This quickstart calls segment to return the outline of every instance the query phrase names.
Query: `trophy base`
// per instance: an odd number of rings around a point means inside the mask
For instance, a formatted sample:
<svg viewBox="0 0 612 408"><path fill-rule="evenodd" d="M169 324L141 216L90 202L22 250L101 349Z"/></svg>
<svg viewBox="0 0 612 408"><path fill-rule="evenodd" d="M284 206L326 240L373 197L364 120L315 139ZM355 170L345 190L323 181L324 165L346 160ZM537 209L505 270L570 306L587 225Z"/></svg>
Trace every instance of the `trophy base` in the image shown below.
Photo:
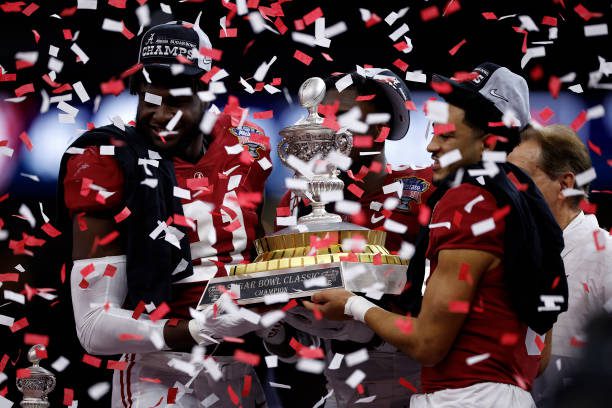
<svg viewBox="0 0 612 408"><path fill-rule="evenodd" d="M237 304L243 305L263 303L267 295L286 293L289 298L308 297L314 293L325 289L340 288L355 292L377 293L382 294L400 294L403 290L407 281L406 272L406 265L388 264L377 265L358 262L335 262L327 264L322 264L264 272L229 276L220 278L214 278L209 281L199 302L197 309L201 310L216 301L225 290L230 290L234 285L234 293L239 286ZM325 277L325 285L320 285L321 282L316 281L316 286L311 286L316 278Z"/></svg>

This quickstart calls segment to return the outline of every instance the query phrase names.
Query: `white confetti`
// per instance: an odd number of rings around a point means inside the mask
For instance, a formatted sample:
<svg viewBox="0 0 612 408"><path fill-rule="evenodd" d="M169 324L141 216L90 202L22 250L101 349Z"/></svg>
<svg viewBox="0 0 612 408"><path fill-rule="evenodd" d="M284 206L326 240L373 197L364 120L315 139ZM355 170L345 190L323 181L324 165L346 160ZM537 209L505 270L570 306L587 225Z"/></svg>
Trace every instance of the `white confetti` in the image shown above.
<svg viewBox="0 0 612 408"><path fill-rule="evenodd" d="M96 10L97 8L97 0L78 0L77 3L77 9L87 9Z"/></svg>
<svg viewBox="0 0 612 408"><path fill-rule="evenodd" d="M387 218L384 223L383 226L385 230L399 234L404 234L407 230L408 229L407 225L398 222L391 219Z"/></svg>
<svg viewBox="0 0 612 408"><path fill-rule="evenodd" d="M582 186L587 184L596 179L596 175L594 167L576 175L575 179L578 186Z"/></svg>
<svg viewBox="0 0 612 408"><path fill-rule="evenodd" d="M464 211L467 213L471 213L472 210L474 206L478 203L482 201L484 201L484 197L481 194L473 199L464 206Z"/></svg>
<svg viewBox="0 0 612 408"><path fill-rule="evenodd" d="M335 354L328 366L328 369L333 370L340 368L340 366L344 358L344 354L339 353L335 353Z"/></svg>
<svg viewBox="0 0 612 408"><path fill-rule="evenodd" d="M176 197L181 198L186 200L190 200L191 198L191 194L189 190L181 188L177 186L174 186L173 191L173 195Z"/></svg>
<svg viewBox="0 0 612 408"><path fill-rule="evenodd" d="M207 408L219 401L219 398L214 393L210 395L208 395L203 401L202 399L201 403L205 408Z"/></svg>
<svg viewBox="0 0 612 408"><path fill-rule="evenodd" d="M276 388L291 389L292 387L290 385L282 384L270 381L269 384L272 387ZM269 357L273 357L271 356L266 356ZM275 357L277 356L272 356Z"/></svg>
<svg viewBox="0 0 612 408"><path fill-rule="evenodd" d="M158 95L147 92L145 92L144 99L145 102L160 106L162 102L162 97Z"/></svg>
<svg viewBox="0 0 612 408"><path fill-rule="evenodd" d="M368 360L369 359L369 355L366 348L363 348L351 353L350 353L345 356L345 362L348 367L351 367L362 363Z"/></svg>
<svg viewBox="0 0 612 408"><path fill-rule="evenodd" d="M70 363L70 361L66 358L63 356L59 356L51 365L51 366L55 371L60 372L64 371Z"/></svg>
<svg viewBox="0 0 612 408"><path fill-rule="evenodd" d="M297 362L296 367L297 370L314 374L318 374L322 373L325 367L325 362L311 359L302 358Z"/></svg>
<svg viewBox="0 0 612 408"><path fill-rule="evenodd" d="M491 151L487 150L483 152L482 159L484 161L488 161L492 162L503 163L507 161L507 153L504 151Z"/></svg>
<svg viewBox="0 0 612 408"><path fill-rule="evenodd" d="M365 379L366 375L362 370L358 369L357 369L349 376L345 382L349 386L354 389Z"/></svg>
<svg viewBox="0 0 612 408"><path fill-rule="evenodd" d="M607 24L601 23L603 24L585 25L584 28L584 32L586 37L602 36L608 35L608 28Z"/></svg>
<svg viewBox="0 0 612 408"><path fill-rule="evenodd" d="M426 102L426 110L427 114L426 117L430 120L436 123L448 123L449 117L449 107L448 103L441 101L437 101L431 100Z"/></svg>
<svg viewBox="0 0 612 408"><path fill-rule="evenodd" d="M100 148L99 153L100 151L100 155L111 155L109 156L115 155L115 146L113 145L101 145Z"/></svg>
<svg viewBox="0 0 612 408"><path fill-rule="evenodd" d="M81 81L79 81L73 84L73 88L82 102L84 103L90 100L90 98L85 89Z"/></svg>
<svg viewBox="0 0 612 408"><path fill-rule="evenodd" d="M426 83L427 80L426 75L421 72L414 71L414 72L410 71L406 71L405 80L408 81L422 83Z"/></svg>
<svg viewBox="0 0 612 408"><path fill-rule="evenodd" d="M353 84L352 76L349 74L347 74L335 82L335 86L339 93L340 92L341 92L351 85Z"/></svg>
<svg viewBox="0 0 612 408"><path fill-rule="evenodd" d="M477 222L471 225L471 230L474 236L478 236L491 231L495 230L496 225L494 220L492 217L486 219L482 221Z"/></svg>
<svg viewBox="0 0 612 408"><path fill-rule="evenodd" d="M409 31L409 29L408 25L404 23L392 33L389 36L390 39L395 42L396 41L407 32Z"/></svg>
<svg viewBox="0 0 612 408"><path fill-rule="evenodd" d="M352 215L358 214L361 210L361 203L353 201L345 200L336 201L335 206L335 211L339 213L345 214Z"/></svg>
<svg viewBox="0 0 612 408"><path fill-rule="evenodd" d="M267 355L269 356L265 356L265 362L267 367L270 368L276 368L278 365L278 356L274 355Z"/></svg>
<svg viewBox="0 0 612 408"><path fill-rule="evenodd" d="M268 312L261 316L260 324L264 327L269 327L281 320L285 317L285 313L281 310L273 310L269 312Z"/></svg>
<svg viewBox="0 0 612 408"><path fill-rule="evenodd" d="M473 356L466 358L466 364L470 366L476 364L485 360L489 358L490 357L490 353L484 353L482 354Z"/></svg>
<svg viewBox="0 0 612 408"><path fill-rule="evenodd" d="M0 325L8 326L9 327L13 325L14 323L14 318L9 316L7 316L0 314Z"/></svg>
<svg viewBox="0 0 612 408"><path fill-rule="evenodd" d="M238 143L238 144L231 146L224 146L226 151L228 155L235 155L241 153L244 149L242 144Z"/></svg>
<svg viewBox="0 0 612 408"><path fill-rule="evenodd" d="M283 303L288 302L289 298L288 294L285 292L281 293L268 294L264 296L264 303L267 305L279 303Z"/></svg>
<svg viewBox="0 0 612 408"><path fill-rule="evenodd" d="M102 29L106 31L117 32L121 33L123 31L124 27L124 26L123 22L114 20L108 18L104 18L102 26Z"/></svg>
<svg viewBox="0 0 612 408"><path fill-rule="evenodd" d="M328 281L326 277L324 276L321 276L317 277L305 280L303 282L305 288L308 289L315 287L327 287L328 285Z"/></svg>
<svg viewBox="0 0 612 408"><path fill-rule="evenodd" d="M182 110L178 110L175 114L166 125L166 129L169 131L173 131L176 126L181 118L183 114Z"/></svg>
<svg viewBox="0 0 612 408"><path fill-rule="evenodd" d="M21 304L25 304L25 296L22 294L17 293L9 290L4 290L4 299L13 301Z"/></svg>
<svg viewBox="0 0 612 408"><path fill-rule="evenodd" d="M264 171L267 170L272 167L272 165L270 161L265 157L261 158L263 159L258 160L258 163Z"/></svg>
<svg viewBox="0 0 612 408"><path fill-rule="evenodd" d="M80 60L82 62L85 64L89 61L89 57L86 54L77 44L78 43L73 43L70 48L77 56Z"/></svg>
<svg viewBox="0 0 612 408"><path fill-rule="evenodd" d="M458 149L453 149L439 157L438 160L441 167L444 168L448 166L461 160L462 156L460 150Z"/></svg>

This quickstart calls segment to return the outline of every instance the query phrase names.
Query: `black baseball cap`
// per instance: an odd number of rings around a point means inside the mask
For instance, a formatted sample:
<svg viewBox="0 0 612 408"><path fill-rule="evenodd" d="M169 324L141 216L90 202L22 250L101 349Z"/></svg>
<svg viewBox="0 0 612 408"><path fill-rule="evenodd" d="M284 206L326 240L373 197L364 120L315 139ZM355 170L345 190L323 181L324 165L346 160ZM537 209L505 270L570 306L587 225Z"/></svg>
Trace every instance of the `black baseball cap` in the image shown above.
<svg viewBox="0 0 612 408"><path fill-rule="evenodd" d="M466 110L466 116L470 121L491 133L507 136L515 136L529 125L530 118L529 97L529 89L525 79L506 68L490 62L486 62L477 66L464 82L436 74L432 75L432 84L446 83L452 85L449 93L438 93L449 103ZM510 127L502 126L490 126L491 122L500 122L505 113L512 113L518 121L517 126Z"/></svg>
<svg viewBox="0 0 612 408"><path fill-rule="evenodd" d="M211 58L200 53L200 49L204 48L211 49L212 45L207 35L200 29L199 25L180 21L173 21L152 27L142 37L139 50L139 62L143 64L144 68L171 71L173 66L182 65L182 70L179 74L191 76L200 75L211 69ZM179 55L185 58L189 63L182 62L177 58Z"/></svg>

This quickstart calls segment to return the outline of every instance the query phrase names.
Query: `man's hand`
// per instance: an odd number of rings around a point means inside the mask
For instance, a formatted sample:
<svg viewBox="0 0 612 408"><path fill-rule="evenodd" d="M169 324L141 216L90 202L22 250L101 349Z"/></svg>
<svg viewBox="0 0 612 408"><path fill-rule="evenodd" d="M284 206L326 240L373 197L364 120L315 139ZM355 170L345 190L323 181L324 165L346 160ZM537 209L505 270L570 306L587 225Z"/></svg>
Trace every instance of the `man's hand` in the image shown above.
<svg viewBox="0 0 612 408"><path fill-rule="evenodd" d="M350 340L355 342L366 343L370 341L374 336L374 332L363 323L351 320L346 320L338 321L325 319L320 317L317 319L313 313L301 306L297 306L288 310L284 319L285 322L296 329L321 338L339 340Z"/></svg>
<svg viewBox="0 0 612 408"><path fill-rule="evenodd" d="M315 313L316 308L321 312L324 318L332 320L345 320L350 318L344 314L346 302L351 296L355 296L353 293L343 289L331 289L313 294L311 298L312 302L307 301L303 301L304 306Z"/></svg>
<svg viewBox="0 0 612 408"><path fill-rule="evenodd" d="M240 313L238 307L234 305L229 295L223 294L215 303L215 305L211 305L195 316L189 323L189 330L193 338L200 344L209 344L224 337L239 337L245 334L258 329L260 326L245 319Z"/></svg>

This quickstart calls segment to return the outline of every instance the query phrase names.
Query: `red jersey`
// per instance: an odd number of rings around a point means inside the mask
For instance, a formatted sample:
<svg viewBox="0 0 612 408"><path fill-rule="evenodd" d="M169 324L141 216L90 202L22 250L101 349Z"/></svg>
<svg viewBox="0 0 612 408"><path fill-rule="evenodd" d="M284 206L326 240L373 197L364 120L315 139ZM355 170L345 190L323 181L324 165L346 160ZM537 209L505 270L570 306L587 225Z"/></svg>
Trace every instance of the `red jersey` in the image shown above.
<svg viewBox="0 0 612 408"><path fill-rule="evenodd" d="M420 229L419 216L421 205L425 203L435 189L432 183L433 172L431 167L414 169L410 168L393 172L386 175L384 186L397 182L401 183L401 197L398 197L397 190L392 191L385 194L382 189L377 191L365 192L360 199L362 210L358 216L351 217L350 222L370 229L385 230L384 223L386 219L390 219L407 227L406 233L401 234L387 230L386 248L391 251L396 251L400 249L402 241L414 243ZM288 207L292 213L298 202L298 197L287 191L281 199L278 207ZM382 206L386 200L392 197L399 198L400 202L392 211L386 211Z"/></svg>
<svg viewBox="0 0 612 408"><path fill-rule="evenodd" d="M462 388L482 382L492 382L512 384L529 390L538 370L540 356L528 355L526 343L527 326L519 320L511 305L510 294L504 282L504 274L512 271L504 271L503 262L499 266L483 273L465 321L446 357L434 367L422 367L422 384L425 394L445 389ZM434 208L431 221L430 241L427 255L431 263L431 274L435 273L439 252L444 249L472 249L491 253L503 260L505 224L503 218L492 220L499 209L493 196L484 188L466 183L447 191ZM482 355L484 360L470 365L468 358ZM477 228L488 223L490 228ZM490 220L474 227L477 222Z"/></svg>
<svg viewBox="0 0 612 408"><path fill-rule="evenodd" d="M271 171L269 141L260 128L248 122L241 126L233 126L230 115L222 114L218 119L211 134L211 142L203 156L194 164L178 158L173 159L178 188L174 194L182 198L184 216L193 221L193 228L189 230L190 247L194 274L174 284L171 306L173 316L189 318L189 307L196 307L207 281L213 277L227 275L226 266L251 260L251 253L260 223L256 207L263 197L264 184ZM119 165L112 156L100 155L100 148L91 146L82 154L73 156L68 160L66 176L64 182L66 206L71 212L109 210L120 210L117 206L122 202L123 190L123 175ZM92 179L94 185L112 194L102 201L94 188L90 187L94 194L81 195L83 179Z"/></svg>

